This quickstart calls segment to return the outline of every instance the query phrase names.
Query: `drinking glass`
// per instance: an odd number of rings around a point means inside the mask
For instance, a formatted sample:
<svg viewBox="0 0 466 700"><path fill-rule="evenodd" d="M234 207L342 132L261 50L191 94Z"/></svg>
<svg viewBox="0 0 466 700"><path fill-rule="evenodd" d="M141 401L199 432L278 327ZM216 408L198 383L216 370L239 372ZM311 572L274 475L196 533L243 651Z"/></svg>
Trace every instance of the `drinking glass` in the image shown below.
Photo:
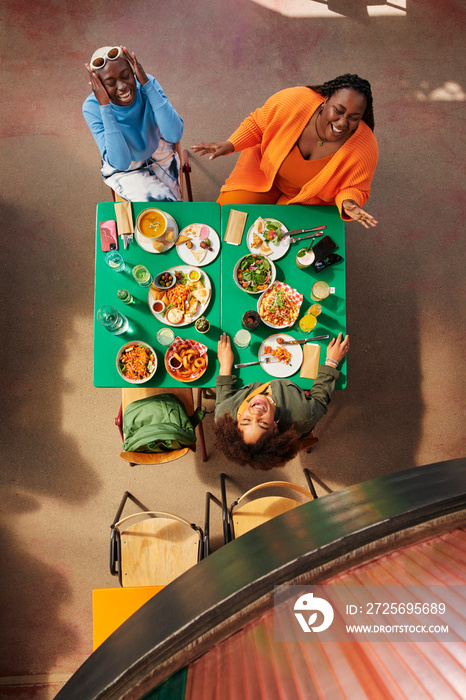
<svg viewBox="0 0 466 700"><path fill-rule="evenodd" d="M243 349L248 347L250 343L251 339L251 335L249 331L244 329L240 329L235 335L234 338L234 343L238 348Z"/></svg>
<svg viewBox="0 0 466 700"><path fill-rule="evenodd" d="M118 251L112 250L105 253L105 263L112 269L117 272L123 272L125 269L125 262L123 257Z"/></svg>
<svg viewBox="0 0 466 700"><path fill-rule="evenodd" d="M106 330L115 335L119 335L127 331L129 326L127 317L111 305L100 307L97 313L97 320Z"/></svg>
<svg viewBox="0 0 466 700"><path fill-rule="evenodd" d="M315 256L311 246L306 248L303 248L298 251L296 257L296 263L297 267L301 269L306 269L314 262Z"/></svg>
<svg viewBox="0 0 466 700"><path fill-rule="evenodd" d="M162 345L166 346L170 345L173 341L175 337L175 334L172 328L162 327L157 331L156 338L158 342Z"/></svg>
<svg viewBox="0 0 466 700"><path fill-rule="evenodd" d="M323 281L316 281L313 285L311 292L311 297L312 301L317 302L322 301L328 297L330 293L330 286L327 282Z"/></svg>
<svg viewBox="0 0 466 700"><path fill-rule="evenodd" d="M144 287L149 287L152 282L152 277L148 269L143 265L136 265L132 271L133 276L139 286Z"/></svg>

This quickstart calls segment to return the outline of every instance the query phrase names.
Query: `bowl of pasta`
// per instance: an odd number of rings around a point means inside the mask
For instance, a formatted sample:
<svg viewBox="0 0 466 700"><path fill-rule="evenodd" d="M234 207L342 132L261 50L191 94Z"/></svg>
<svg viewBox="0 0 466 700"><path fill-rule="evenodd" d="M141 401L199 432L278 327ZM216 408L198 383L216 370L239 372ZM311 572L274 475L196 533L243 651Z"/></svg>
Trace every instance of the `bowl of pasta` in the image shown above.
<svg viewBox="0 0 466 700"><path fill-rule="evenodd" d="M294 324L298 317L300 309L303 299L303 295L296 290L281 282L275 281L273 285L266 290L259 298L257 304L257 310L263 323L272 328L280 329L290 327Z"/></svg>
<svg viewBox="0 0 466 700"><path fill-rule="evenodd" d="M197 380L207 371L208 361L207 347L200 342L189 339L183 339L176 337L174 341L167 350L165 354L165 367L168 373L173 379L183 382L192 382Z"/></svg>
<svg viewBox="0 0 466 700"><path fill-rule="evenodd" d="M133 384L141 384L150 380L154 375L157 368L157 359L154 348L142 341L132 341L121 347L117 355L116 364L117 370L120 376L126 381Z"/></svg>

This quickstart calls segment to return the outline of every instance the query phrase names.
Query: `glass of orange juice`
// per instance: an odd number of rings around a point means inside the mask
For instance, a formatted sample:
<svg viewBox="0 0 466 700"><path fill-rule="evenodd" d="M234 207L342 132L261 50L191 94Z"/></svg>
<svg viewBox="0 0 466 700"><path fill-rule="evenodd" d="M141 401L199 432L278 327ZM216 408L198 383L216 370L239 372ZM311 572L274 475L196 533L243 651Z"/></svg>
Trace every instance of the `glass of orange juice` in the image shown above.
<svg viewBox="0 0 466 700"><path fill-rule="evenodd" d="M303 333L310 333L315 327L317 323L317 317L311 314L305 314L300 320L298 325L300 329Z"/></svg>

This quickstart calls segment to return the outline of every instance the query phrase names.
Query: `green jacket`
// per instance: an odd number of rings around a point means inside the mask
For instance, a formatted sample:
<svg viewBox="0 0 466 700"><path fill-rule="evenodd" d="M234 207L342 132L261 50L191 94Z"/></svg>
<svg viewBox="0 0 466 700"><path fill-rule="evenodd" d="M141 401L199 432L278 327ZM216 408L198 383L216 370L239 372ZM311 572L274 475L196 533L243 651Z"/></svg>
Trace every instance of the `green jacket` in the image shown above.
<svg viewBox="0 0 466 700"><path fill-rule="evenodd" d="M318 375L314 382L308 398L303 390L288 379L278 379L272 380L270 386L273 398L276 404L275 420L293 424L298 436L302 437L308 434L325 414L333 392L336 381L340 377L340 372L326 365L320 365ZM238 408L250 393L264 382L251 383L237 390L236 385L236 376L232 375L216 376L216 396L215 421L228 413L236 420Z"/></svg>
<svg viewBox="0 0 466 700"><path fill-rule="evenodd" d="M175 395L167 393L148 397L131 403L125 410L123 418L123 430L125 437L123 449L129 452L135 451L144 452L164 452L179 449L194 444L196 440L194 429L204 416L205 411L196 411L193 416L189 417L183 404Z"/></svg>

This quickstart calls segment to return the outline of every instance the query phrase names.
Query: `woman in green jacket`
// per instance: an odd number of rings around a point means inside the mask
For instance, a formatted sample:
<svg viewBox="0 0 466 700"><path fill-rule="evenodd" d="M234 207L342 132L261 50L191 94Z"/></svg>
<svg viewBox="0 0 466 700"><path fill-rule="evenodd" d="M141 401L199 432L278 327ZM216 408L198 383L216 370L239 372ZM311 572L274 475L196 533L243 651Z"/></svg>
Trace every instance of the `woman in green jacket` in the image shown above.
<svg viewBox="0 0 466 700"><path fill-rule="evenodd" d="M341 333L329 343L325 364L319 367L319 372L311 390L306 392L288 379L278 379L263 383L257 382L236 390L236 376L231 374L234 358L229 336L223 333L218 344L219 374L216 378L216 399L214 432L216 437L216 447L222 451L227 458L244 466L248 464L253 468L265 470L284 465L299 452L299 439L308 435L326 412L337 380L340 375L337 366L349 351L349 336L343 337Z"/></svg>

